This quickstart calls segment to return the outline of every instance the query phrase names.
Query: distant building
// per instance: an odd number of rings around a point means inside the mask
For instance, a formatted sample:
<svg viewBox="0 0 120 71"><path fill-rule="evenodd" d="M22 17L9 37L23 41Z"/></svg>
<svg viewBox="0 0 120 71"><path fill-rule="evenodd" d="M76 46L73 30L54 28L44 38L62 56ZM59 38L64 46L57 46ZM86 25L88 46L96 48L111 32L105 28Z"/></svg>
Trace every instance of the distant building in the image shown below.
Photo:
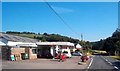
<svg viewBox="0 0 120 71"><path fill-rule="evenodd" d="M74 47L73 52L75 52L77 50L81 50L82 48L83 47L79 44L77 44L75 48Z"/></svg>
<svg viewBox="0 0 120 71"><path fill-rule="evenodd" d="M83 47L79 44L77 44L76 47L76 49L81 49Z"/></svg>

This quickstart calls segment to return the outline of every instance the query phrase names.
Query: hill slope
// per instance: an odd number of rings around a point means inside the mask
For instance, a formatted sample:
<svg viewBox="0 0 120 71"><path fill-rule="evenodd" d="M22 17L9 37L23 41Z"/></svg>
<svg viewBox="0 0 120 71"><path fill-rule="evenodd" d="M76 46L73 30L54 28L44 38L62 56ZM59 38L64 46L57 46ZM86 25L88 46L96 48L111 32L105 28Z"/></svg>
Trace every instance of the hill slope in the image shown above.
<svg viewBox="0 0 120 71"><path fill-rule="evenodd" d="M78 41L80 40L76 39L70 37L64 36L57 34L51 34L45 33L43 34L30 32L17 32L9 31L7 32L6 33L6 34L10 34L19 36L24 37L26 37L38 39L42 41L47 41L52 42L56 41L57 43L57 41L68 42L78 43Z"/></svg>

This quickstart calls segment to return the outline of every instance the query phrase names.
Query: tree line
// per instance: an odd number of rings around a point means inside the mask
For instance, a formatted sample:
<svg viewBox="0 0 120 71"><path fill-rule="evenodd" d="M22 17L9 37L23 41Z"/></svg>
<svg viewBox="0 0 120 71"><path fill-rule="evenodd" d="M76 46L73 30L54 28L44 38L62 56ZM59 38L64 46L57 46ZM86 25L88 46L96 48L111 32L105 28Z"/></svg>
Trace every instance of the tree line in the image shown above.
<svg viewBox="0 0 120 71"><path fill-rule="evenodd" d="M10 31L5 32L8 34L37 34L33 32L22 32Z"/></svg>
<svg viewBox="0 0 120 71"><path fill-rule="evenodd" d="M101 40L96 42L92 42L92 46L93 44L92 49L99 50L105 50L108 54L113 55L115 55L120 56L120 33L117 29L112 35L112 36L105 39L101 39Z"/></svg>
<svg viewBox="0 0 120 71"><path fill-rule="evenodd" d="M50 42L55 42L59 41L66 42L78 43L79 40L78 39L70 38L72 37L63 36L59 34L53 34L43 33L43 34L31 32L19 32L11 31L7 31L6 34L11 34L24 37L28 37L41 40L43 42L47 41Z"/></svg>
<svg viewBox="0 0 120 71"><path fill-rule="evenodd" d="M29 37L30 38L37 39L43 42L47 41L48 42L71 42L75 44L75 45L79 43L83 48L85 50L90 51L92 49L92 45L91 42L87 41L85 41L81 40L81 41L78 39L70 38L72 37L63 36L59 34L53 34L43 33L43 34L31 32L19 32L11 31L7 31L6 34L10 34L24 37Z"/></svg>

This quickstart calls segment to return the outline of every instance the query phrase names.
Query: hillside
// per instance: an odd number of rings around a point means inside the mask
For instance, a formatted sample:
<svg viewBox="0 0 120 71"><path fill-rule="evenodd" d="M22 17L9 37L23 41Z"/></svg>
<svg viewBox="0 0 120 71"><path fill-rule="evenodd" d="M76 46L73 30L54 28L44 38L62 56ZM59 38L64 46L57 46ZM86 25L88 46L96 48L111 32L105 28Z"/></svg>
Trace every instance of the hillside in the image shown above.
<svg viewBox="0 0 120 71"><path fill-rule="evenodd" d="M68 42L78 43L78 41L80 40L76 39L70 37L64 36L58 34L54 34L42 33L44 34L30 32L19 32L7 31L6 34L10 34L19 36L24 37L26 37L38 39L42 41L47 41L52 42L56 41L57 43L57 41Z"/></svg>
<svg viewBox="0 0 120 71"><path fill-rule="evenodd" d="M92 42L93 47L92 48L92 49L99 50L104 50L108 53L112 55L120 55L120 32L116 30L112 35L112 36L107 38L103 40L101 39L100 41L96 42Z"/></svg>

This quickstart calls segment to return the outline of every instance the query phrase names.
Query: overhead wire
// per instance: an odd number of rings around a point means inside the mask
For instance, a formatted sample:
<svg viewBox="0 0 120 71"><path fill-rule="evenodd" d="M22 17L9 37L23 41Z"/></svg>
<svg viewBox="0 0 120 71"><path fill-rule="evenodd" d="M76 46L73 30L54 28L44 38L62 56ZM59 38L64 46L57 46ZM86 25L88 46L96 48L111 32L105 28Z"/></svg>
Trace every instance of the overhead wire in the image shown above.
<svg viewBox="0 0 120 71"><path fill-rule="evenodd" d="M72 29L74 28L71 28L65 20L56 12L46 0L43 1L48 5L48 7L57 15L55 16L59 16L58 17L63 23L64 24L73 32L77 35L81 35L79 34Z"/></svg>

